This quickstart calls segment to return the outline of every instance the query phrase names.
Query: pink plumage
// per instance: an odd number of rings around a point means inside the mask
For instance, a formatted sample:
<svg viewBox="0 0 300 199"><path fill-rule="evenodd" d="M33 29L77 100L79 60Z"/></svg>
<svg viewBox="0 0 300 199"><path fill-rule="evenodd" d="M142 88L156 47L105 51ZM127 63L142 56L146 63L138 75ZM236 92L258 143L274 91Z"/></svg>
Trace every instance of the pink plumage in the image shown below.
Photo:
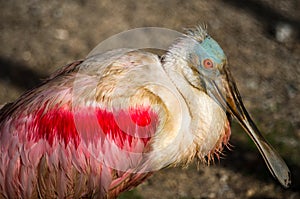
<svg viewBox="0 0 300 199"><path fill-rule="evenodd" d="M82 62L76 62L67 66L57 74L35 89L26 93L14 103L6 105L0 112L1 121L0 126L1 133L0 184L0 193L3 198L35 198L39 197L54 198L72 198L91 197L95 198L114 197L119 193L137 184L150 174L149 172L138 174L131 164L132 159L121 158L125 153L119 154L108 149L104 152L105 148L109 147L104 142L110 143L123 151L133 153L142 153L146 149L158 126L158 115L148 107L130 107L113 111L106 110L98 107L76 107L76 111L72 110L71 101L71 90L65 84L68 80L71 71L75 69ZM124 166L124 171L119 171L104 164L102 159L97 155L101 154L119 160ZM62 90L55 90L57 86L55 82L57 78L65 80L57 82L64 83ZM63 93L63 99L56 101ZM97 122L91 122L95 117ZM47 98L43 97L47 92Z"/></svg>
<svg viewBox="0 0 300 199"><path fill-rule="evenodd" d="M214 156L219 157L230 136L230 122L228 117L229 113L237 119L257 145L272 174L286 187L290 185L290 172L283 160L265 140L251 119L245 108L227 65L226 57L220 47L206 32L203 28L198 27L174 43L162 58L155 54L141 50L120 49L100 54L94 54L86 59L69 64L52 75L40 85L24 94L14 102L6 105L0 109L0 198L115 198L122 192L138 185L155 171L165 167L190 164L195 157L202 162L209 162Z"/></svg>

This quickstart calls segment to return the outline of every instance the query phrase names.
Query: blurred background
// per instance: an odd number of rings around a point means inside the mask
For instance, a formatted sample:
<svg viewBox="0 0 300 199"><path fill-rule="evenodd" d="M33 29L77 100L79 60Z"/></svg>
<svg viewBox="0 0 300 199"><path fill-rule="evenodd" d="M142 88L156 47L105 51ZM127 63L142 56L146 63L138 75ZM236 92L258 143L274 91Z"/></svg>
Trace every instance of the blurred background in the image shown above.
<svg viewBox="0 0 300 199"><path fill-rule="evenodd" d="M232 150L225 150L222 159L209 167L201 165L197 171L196 163L185 169L178 168L166 169L156 173L148 180L130 192L123 194L120 198L288 198L292 199L300 198L300 36L300 0L294 0L277 1L273 0L212 0L208 1L160 0L150 1L140 0L114 1L104 0L100 1L70 0L61 1L57 0L0 0L0 105L15 100L20 94L36 85L44 78L62 66L75 60L83 58L100 42L115 34L132 28L153 26L173 29L178 31L204 23L208 24L209 33L217 40L228 56L231 70L236 80L245 104L263 134L284 158L292 171L293 183L291 188L285 190L272 178L256 148L241 128L234 121L230 143Z"/></svg>

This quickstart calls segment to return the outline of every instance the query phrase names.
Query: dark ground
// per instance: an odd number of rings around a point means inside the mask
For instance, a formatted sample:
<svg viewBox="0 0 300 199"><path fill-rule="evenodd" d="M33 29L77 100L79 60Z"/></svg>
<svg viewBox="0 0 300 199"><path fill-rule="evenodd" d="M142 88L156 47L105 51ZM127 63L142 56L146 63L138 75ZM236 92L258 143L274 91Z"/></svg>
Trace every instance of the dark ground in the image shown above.
<svg viewBox="0 0 300 199"><path fill-rule="evenodd" d="M131 28L151 26L163 27L181 31L185 27L192 27L205 21L208 25L210 33L221 45L229 58L230 66L244 100L246 106L254 118L262 132L284 158L292 171L293 183L292 187L286 190L273 180L257 150L242 130L234 124L231 141L232 151L225 151L226 156L214 165L209 167L202 166L198 172L193 164L187 169L176 168L160 171L147 181L132 191L122 196L124 198L281 198L300 198L300 94L300 0L279 1L273 0L251 0L171 1L158 0L154 1L97 1L71 0L67 1L49 0L0 0L0 6L0 47L0 104L16 99L23 91L36 85L39 81L61 66L77 59L83 58L100 42L108 37ZM286 32L287 36L280 37L281 32Z"/></svg>

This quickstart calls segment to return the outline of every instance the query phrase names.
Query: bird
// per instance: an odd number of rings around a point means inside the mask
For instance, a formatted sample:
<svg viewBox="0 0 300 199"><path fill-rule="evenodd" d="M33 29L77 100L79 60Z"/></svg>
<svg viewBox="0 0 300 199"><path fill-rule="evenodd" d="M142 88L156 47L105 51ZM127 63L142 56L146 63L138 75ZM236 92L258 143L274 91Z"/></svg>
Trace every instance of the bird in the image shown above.
<svg viewBox="0 0 300 199"><path fill-rule="evenodd" d="M131 49L121 48L93 55L65 66L52 74L39 85L23 94L16 100L3 106L0 111L0 198L115 198L121 193L131 189L141 183L155 172L163 168L188 165L195 159L204 164L208 164L222 155L222 151L228 144L231 133L231 119L235 118L255 143L272 175L285 187L290 186L291 180L289 169L282 158L264 138L250 117L243 103L235 82L230 72L226 55L218 43L209 35L206 26L197 26L188 30L180 37L176 39L162 55L146 49Z"/></svg>

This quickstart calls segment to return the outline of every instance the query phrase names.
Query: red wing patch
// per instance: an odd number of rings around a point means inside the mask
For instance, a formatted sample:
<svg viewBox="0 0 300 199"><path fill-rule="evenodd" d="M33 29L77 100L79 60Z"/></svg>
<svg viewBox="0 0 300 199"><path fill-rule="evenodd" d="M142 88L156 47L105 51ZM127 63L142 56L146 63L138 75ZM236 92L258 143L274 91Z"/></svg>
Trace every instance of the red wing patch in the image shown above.
<svg viewBox="0 0 300 199"><path fill-rule="evenodd" d="M28 139L34 139L36 142L40 139L45 139L52 146L56 141L60 143L63 142L66 146L71 143L77 147L82 140L87 143L101 140L103 142L105 138L113 142L121 149L125 148L127 150L132 148L132 144L139 143L143 143L145 147L155 133L158 123L158 115L149 108L145 107L133 108L126 110L109 111L97 108L84 108L73 113L70 109L64 107L54 108L46 112L42 109L38 110L35 114L33 121L29 126Z"/></svg>
<svg viewBox="0 0 300 199"><path fill-rule="evenodd" d="M139 126L140 126L144 127L149 125L149 123L150 125L153 118L154 120L153 115L150 114L152 113L149 113L149 109L142 108L140 109L130 109L129 112L131 118L133 122Z"/></svg>
<svg viewBox="0 0 300 199"><path fill-rule="evenodd" d="M31 124L31 128L33 136L32 136L35 141L37 141L40 139L44 139L48 141L52 146L55 139L62 141L67 145L70 141L74 142L75 146L78 146L80 139L75 127L74 122L73 115L70 111L63 108L58 108L50 110L45 113L43 109L37 111L33 123Z"/></svg>

